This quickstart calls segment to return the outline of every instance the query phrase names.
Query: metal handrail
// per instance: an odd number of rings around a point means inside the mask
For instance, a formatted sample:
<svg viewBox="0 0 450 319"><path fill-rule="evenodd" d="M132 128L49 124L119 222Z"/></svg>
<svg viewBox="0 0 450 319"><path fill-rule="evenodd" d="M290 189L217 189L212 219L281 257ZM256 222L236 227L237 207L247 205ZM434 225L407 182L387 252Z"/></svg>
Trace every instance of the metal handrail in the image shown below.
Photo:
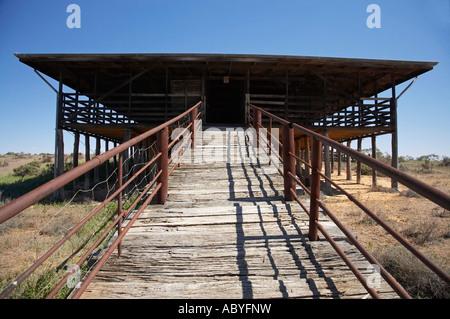
<svg viewBox="0 0 450 319"><path fill-rule="evenodd" d="M44 198L53 193L70 182L91 170L101 165L108 160L120 153L162 130L164 128L169 126L198 108L202 102L200 101L183 113L166 122L135 137L102 154L98 155L89 161L67 172L44 184L16 199L5 205L0 208L0 224L12 217Z"/></svg>
<svg viewBox="0 0 450 319"><path fill-rule="evenodd" d="M178 155L181 149L190 141L193 148L196 130L195 122L200 116L199 108L201 101L181 114L162 124L139 135L75 168L50 181L5 205L0 208L0 224L18 214L30 206L89 171L99 166L114 156L119 155L119 188L76 225L61 239L20 275L0 293L0 298L7 298L19 284L25 280L84 225L111 201L117 197L119 202L118 213L114 221L77 263L79 267L111 230L114 226L118 225L118 237L108 249L95 268L89 273L88 278L74 296L80 296L89 283L117 246L120 256L121 252L121 241L131 226L155 195L159 195L159 200L163 202L167 196L167 189L168 177L181 161L185 153ZM122 185L122 166L124 151L157 133L157 143L161 149L139 170ZM153 179L145 188L126 211L122 211L122 193L133 180L157 161L159 169ZM178 161L169 171L169 165L175 155L169 160L168 151L175 143L168 141L168 127L188 115L190 116L190 123L186 129L190 129L189 137L177 151ZM153 190L124 229L121 225L123 219L149 191L156 182L158 182ZM64 284L64 280L73 273L72 269L50 293L46 298L53 298ZM178 142L180 134L173 139Z"/></svg>
<svg viewBox="0 0 450 319"><path fill-rule="evenodd" d="M311 196L311 208L316 208L321 207L344 233L349 239L368 260L380 266L381 274L396 292L403 298L410 298L409 294L398 283L354 237L331 212L319 198L321 192L317 192L317 187L321 187L317 180L322 177L343 192L346 196L380 225L401 244L420 260L431 270L448 284L450 284L450 276L419 251L408 241L396 231L379 218L365 206L355 198L345 191L329 178L320 172L320 162L310 165L296 156L293 151L287 150L283 150L283 157L289 166L289 159L297 159L307 166L313 169L313 174L316 180L311 187L311 191L296 177L295 172L287 171L287 174L283 174L286 186L287 180L293 180L303 188ZM322 143L330 146L366 164L372 168L399 182L413 190L417 193L446 209L450 209L450 196L443 192L421 181L377 160L341 144L327 137L294 123L289 122L261 108L249 103L249 110L253 109L253 113L251 126L257 128L261 127L261 113L269 117L271 124L273 119L284 126L282 128L290 128L285 131L296 129L312 138L316 154L316 162L321 159L320 151ZM320 225L317 219L317 211L315 216L303 205L292 188L288 188L290 197L298 202L310 217L310 232L320 230L329 241L338 253L350 267L356 276L360 279L360 274L347 258L343 257L341 252L331 238ZM373 297L380 297L371 289L367 289L365 282L359 280Z"/></svg>
<svg viewBox="0 0 450 319"><path fill-rule="evenodd" d="M262 113L278 121L279 123L292 126L303 133L316 139L323 143L332 147L344 153L357 160L366 164L372 168L397 181L447 210L450 210L450 195L431 186L418 179L411 176L378 160L372 158L366 155L344 145L327 137L294 123L289 122L258 107L251 104L249 105Z"/></svg>

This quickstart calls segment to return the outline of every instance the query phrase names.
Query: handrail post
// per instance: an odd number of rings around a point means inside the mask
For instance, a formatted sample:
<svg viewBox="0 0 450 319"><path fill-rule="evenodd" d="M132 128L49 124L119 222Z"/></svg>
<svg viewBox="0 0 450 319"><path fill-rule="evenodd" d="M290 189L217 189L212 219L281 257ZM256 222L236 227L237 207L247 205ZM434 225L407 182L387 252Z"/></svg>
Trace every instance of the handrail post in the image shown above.
<svg viewBox="0 0 450 319"><path fill-rule="evenodd" d="M284 181L284 196L286 201L290 201L294 200L294 197L290 190L296 191L296 184L294 180L290 176L289 172L295 175L295 158L289 153L294 153L295 151L294 130L291 124L283 125L282 139L283 147L283 159Z"/></svg>
<svg viewBox="0 0 450 319"><path fill-rule="evenodd" d="M118 214L119 218L120 216L117 227L118 229L118 236L120 236L122 232L122 219L121 214L122 216L122 191L120 191L118 195ZM123 152L120 152L119 155L118 177L118 185L119 189L122 187L123 183ZM120 240L118 247L118 255L120 258L122 251L122 243Z"/></svg>
<svg viewBox="0 0 450 319"><path fill-rule="evenodd" d="M197 117L198 113L198 109L196 108L195 108L191 111L190 116L191 127L190 130L192 134L191 135L191 148L193 149L195 148L196 140L196 128L195 121Z"/></svg>
<svg viewBox="0 0 450 319"><path fill-rule="evenodd" d="M318 241L318 229L316 224L318 220L319 214L319 208L318 201L320 198L320 177L319 173L321 170L322 143L318 140L316 138L312 138L312 155L311 153L312 161L311 189L310 202L309 230L309 239L312 241Z"/></svg>
<svg viewBox="0 0 450 319"><path fill-rule="evenodd" d="M169 158L168 153L168 127L166 126L157 133L157 147L161 155L158 160L158 168L161 172L157 182L161 183L161 187L157 194L158 203L164 204L167 198L168 194L168 162Z"/></svg>

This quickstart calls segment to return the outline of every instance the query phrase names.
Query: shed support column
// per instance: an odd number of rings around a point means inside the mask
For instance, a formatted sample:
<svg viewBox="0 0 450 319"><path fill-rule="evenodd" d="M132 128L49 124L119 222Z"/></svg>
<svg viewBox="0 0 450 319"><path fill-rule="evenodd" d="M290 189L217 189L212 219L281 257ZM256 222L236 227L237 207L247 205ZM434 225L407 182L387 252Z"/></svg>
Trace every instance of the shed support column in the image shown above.
<svg viewBox="0 0 450 319"><path fill-rule="evenodd" d="M359 161L357 161L356 172L356 183L359 184L361 183L361 162ZM357 143L357 151L360 152L361 152L362 144L362 139L360 138L358 138Z"/></svg>
<svg viewBox="0 0 450 319"><path fill-rule="evenodd" d="M97 168L94 168L94 185L98 184L99 182L99 167L95 167ZM97 137L96 140L96 147L95 154L96 156L100 155L100 151L101 145L100 146L101 141L99 137Z"/></svg>
<svg viewBox="0 0 450 319"><path fill-rule="evenodd" d="M79 143L80 135L79 133L75 133L74 138L73 158L73 168L77 167L79 163L78 161L79 147ZM73 184L74 190L77 190L78 188L78 179L73 180Z"/></svg>
<svg viewBox="0 0 450 319"><path fill-rule="evenodd" d="M63 130L58 128L57 130L56 128L56 138L55 157L55 161L54 176L55 178L63 174L64 172L64 147L63 134ZM61 187L61 188L56 191L55 191L54 195L56 199L63 200L64 198L64 187Z"/></svg>
<svg viewBox="0 0 450 319"><path fill-rule="evenodd" d="M391 109L390 107L391 115L391 125L393 126L392 141L392 162L391 166L397 169L398 167L398 138L397 115L397 102L395 88L396 85L395 82L394 74L392 74L392 90ZM398 182L392 179L391 180L391 188L394 189L398 189Z"/></svg>
<svg viewBox="0 0 450 319"><path fill-rule="evenodd" d="M88 162L90 159L90 139L89 135L85 135L85 162ZM90 187L90 171L89 171L85 173L85 190L89 189Z"/></svg>
<svg viewBox="0 0 450 319"><path fill-rule="evenodd" d="M376 159L377 158L376 153L376 136L374 135L371 136L372 148L372 158ZM372 168L372 186L376 186L377 184L377 174L376 170Z"/></svg>
<svg viewBox="0 0 450 319"><path fill-rule="evenodd" d="M123 158L123 175L128 177L129 169L131 167L129 157L133 156L132 155L132 146L124 151ZM123 142L126 142L131 139L131 130L130 128L126 128ZM127 187L126 192L128 189Z"/></svg>
<svg viewBox="0 0 450 319"><path fill-rule="evenodd" d="M341 162L342 164L341 152L339 151L337 152L338 168L338 176L341 176Z"/></svg>
<svg viewBox="0 0 450 319"><path fill-rule="evenodd" d="M325 171L325 175L329 178L331 178L330 161L330 147L327 145L323 144L324 161ZM331 185L329 181L325 179L325 184L324 193L327 195L331 195ZM328 131L324 129L323 135L327 137L329 136Z"/></svg>
<svg viewBox="0 0 450 319"><path fill-rule="evenodd" d="M62 73L60 73L59 86L59 90L57 95L56 112L55 138L54 177L56 178L64 173L64 150L63 131L61 127L61 123L63 102L63 90ZM54 192L54 196L56 199L63 200L64 198L64 186Z"/></svg>
<svg viewBox="0 0 450 319"><path fill-rule="evenodd" d="M346 168L347 180L352 180L351 169L351 160L350 156L346 154ZM347 147L351 147L351 141L347 141Z"/></svg>
<svg viewBox="0 0 450 319"><path fill-rule="evenodd" d="M335 173L334 172L334 153L335 155L334 149L332 146L330 152L331 168L331 174Z"/></svg>

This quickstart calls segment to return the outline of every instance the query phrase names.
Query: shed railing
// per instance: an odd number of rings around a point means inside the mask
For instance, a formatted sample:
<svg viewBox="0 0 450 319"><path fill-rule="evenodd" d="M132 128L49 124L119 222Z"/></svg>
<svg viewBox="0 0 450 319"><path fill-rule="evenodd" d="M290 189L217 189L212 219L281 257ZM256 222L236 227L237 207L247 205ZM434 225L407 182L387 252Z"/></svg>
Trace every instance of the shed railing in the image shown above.
<svg viewBox="0 0 450 319"><path fill-rule="evenodd" d="M450 211L450 196L443 192L405 173L320 134L296 124L283 119L250 103L247 108L249 112L248 116L250 125L256 130L258 143L266 143L267 147L262 148L269 154L273 151L269 140L278 138L272 135L272 125L281 126L282 139L279 145L282 149L281 156L277 155L283 166L283 170L278 169L284 180L284 195L286 200L291 201L295 200L309 216L309 240L317 241L319 230L330 243L368 292L374 298L380 298L375 288L370 285L367 280L358 269L350 260L332 237L318 221L319 213L319 207L332 220L351 242L370 263L379 267L381 275L399 296L406 299L412 298L407 291L383 267L373 256L355 237L330 210L320 198L320 179L324 179L343 193L356 205L390 234L394 238L447 284L450 285L450 276L422 253L405 238L363 204L328 177L321 172L322 145L327 145L361 162L391 178L401 183L407 187L445 209ZM294 134L296 130L307 136L312 140L311 147L311 164L296 156ZM296 174L296 160L311 169L311 188L306 187ZM310 205L309 210L299 199L296 192L296 184L300 185L310 197ZM267 131L263 124L263 116L268 118L269 127ZM266 139L265 132L272 137Z"/></svg>
<svg viewBox="0 0 450 319"><path fill-rule="evenodd" d="M0 225L79 177L96 168L115 156L119 156L118 175L118 186L116 190L85 217L27 269L22 273L0 293L0 298L8 298L16 288L32 274L51 256L80 229L109 203L116 199L118 203L118 210L112 222L107 228L95 241L92 245L51 291L46 297L52 299L67 282L73 274L86 260L109 234L117 228L117 236L83 281L72 292L72 297L78 299L117 247L120 256L122 250L121 243L123 238L146 207L156 195L158 203L164 203L168 195L168 177L180 164L189 147L195 148L195 137L200 121L202 102L200 101L181 114L164 123L137 136L79 166L74 168L5 205L0 208ZM157 152L135 173L123 175L123 159L128 150L149 138L156 139ZM127 209L123 209L122 196L125 189L136 179L143 175L153 165L157 165L156 173ZM137 206L137 209L124 227L122 223ZM173 129L171 138L169 138L169 129ZM185 125L180 126L181 120Z"/></svg>

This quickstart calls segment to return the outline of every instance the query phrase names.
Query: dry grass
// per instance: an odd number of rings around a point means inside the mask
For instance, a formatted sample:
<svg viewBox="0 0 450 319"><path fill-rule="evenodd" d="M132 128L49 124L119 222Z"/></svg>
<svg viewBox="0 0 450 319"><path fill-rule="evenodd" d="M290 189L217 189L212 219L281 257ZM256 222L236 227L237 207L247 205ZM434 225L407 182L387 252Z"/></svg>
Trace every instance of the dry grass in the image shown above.
<svg viewBox="0 0 450 319"><path fill-rule="evenodd" d="M63 202L59 204L34 205L23 212L0 225L0 290L30 266L82 219L97 205L91 204L78 205L74 204L65 206ZM72 259L77 260L74 256L80 256L80 252L84 250L87 242L95 232L108 218L104 220L100 218L91 225L85 226L51 256L48 261L43 264L33 276L14 293L13 297L24 298L40 298L46 293L51 285L50 281L62 277L65 273L65 268L73 263ZM43 275L47 277L43 288L35 287ZM50 272L53 278L49 277Z"/></svg>
<svg viewBox="0 0 450 319"><path fill-rule="evenodd" d="M338 177L336 169L332 177L340 186L353 195L367 207L412 243L423 253L444 269L449 270L450 232L450 213L437 205L422 197L400 184L398 191L392 190L390 178L378 177L377 187L371 187L372 177L363 175L360 184L356 184L356 178L353 174L353 181L347 181L344 172ZM341 221L357 235L358 240L381 259L386 261L399 258L398 243L380 226L355 205L348 201L346 195L326 196L326 205L338 216ZM413 170L406 172L445 192L450 194L450 167L434 167L432 173L423 173ZM448 287L444 287L445 293L440 292L424 293L424 289L411 289L411 293L418 297L436 297L449 296ZM420 261L415 267L417 273L423 271ZM404 260L404 268L411 268L412 262ZM431 282L427 274L421 277L427 277L424 282ZM417 284L422 281L416 278ZM435 282L433 285L438 286Z"/></svg>

